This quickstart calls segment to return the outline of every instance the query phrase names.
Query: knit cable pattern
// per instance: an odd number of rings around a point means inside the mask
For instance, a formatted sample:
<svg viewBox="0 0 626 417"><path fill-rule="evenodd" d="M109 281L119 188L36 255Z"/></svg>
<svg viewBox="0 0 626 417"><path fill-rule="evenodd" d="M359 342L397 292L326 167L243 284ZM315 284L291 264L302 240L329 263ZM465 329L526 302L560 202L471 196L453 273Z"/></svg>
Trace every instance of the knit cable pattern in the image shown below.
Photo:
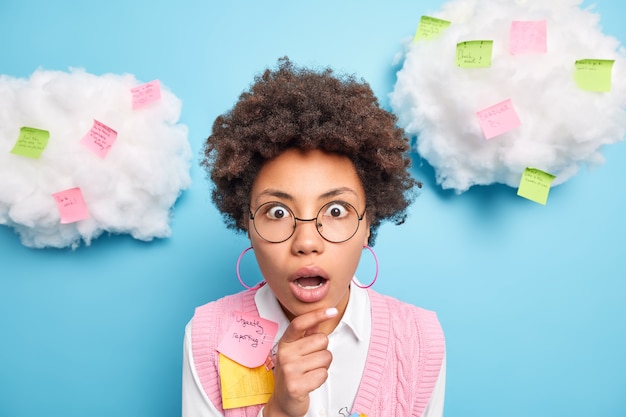
<svg viewBox="0 0 626 417"><path fill-rule="evenodd" d="M445 348L444 336L435 313L399 301L369 290L372 309L372 333L368 358L365 370L352 412L363 413L370 417L383 416L406 416L421 417L429 401L439 375Z"/></svg>
<svg viewBox="0 0 626 417"><path fill-rule="evenodd" d="M352 411L365 414L369 417L407 416L421 417L428 404L441 369L445 347L444 336L435 313L399 301L368 289L372 313L372 330L368 355L363 375ZM192 323L192 347L193 361L203 389L215 407L229 417L256 417L262 405L225 410L222 409L221 391L219 377L217 345L230 324L230 317L233 311L242 311L249 314L259 314L253 299L258 287L216 301L197 308Z"/></svg>

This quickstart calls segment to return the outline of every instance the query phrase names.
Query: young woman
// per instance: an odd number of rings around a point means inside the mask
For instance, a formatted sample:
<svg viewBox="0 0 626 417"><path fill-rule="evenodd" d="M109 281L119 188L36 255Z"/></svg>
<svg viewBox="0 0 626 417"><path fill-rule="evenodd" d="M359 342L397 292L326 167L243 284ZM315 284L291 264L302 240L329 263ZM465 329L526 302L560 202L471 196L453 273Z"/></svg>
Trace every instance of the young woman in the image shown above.
<svg viewBox="0 0 626 417"><path fill-rule="evenodd" d="M255 287L199 307L186 329L183 374L183 416L308 416L346 417L352 415L381 416L442 416L445 382L444 338L435 314L369 290L378 274L378 264L371 283L363 285L354 276L362 252L375 256L371 246L382 221L403 222L417 183L409 174L408 142L392 114L380 108L368 84L349 76L338 76L330 69L319 71L296 67L284 57L275 70L266 70L239 99L231 110L215 120L212 132L206 143L204 164L214 184L213 199L231 229L247 233L251 245L240 257L252 249L265 281ZM250 365L236 356L251 357L262 344L267 350L266 363ZM243 341L253 341L247 351L235 353L226 345L235 338L240 348ZM276 323L276 333L265 333L266 323Z"/></svg>

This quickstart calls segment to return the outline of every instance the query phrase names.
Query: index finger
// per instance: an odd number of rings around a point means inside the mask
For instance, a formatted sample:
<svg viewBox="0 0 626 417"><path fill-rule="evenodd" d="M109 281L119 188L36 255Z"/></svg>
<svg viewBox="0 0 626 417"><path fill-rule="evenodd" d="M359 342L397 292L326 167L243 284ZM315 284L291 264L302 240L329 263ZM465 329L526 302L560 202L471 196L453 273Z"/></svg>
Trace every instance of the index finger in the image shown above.
<svg viewBox="0 0 626 417"><path fill-rule="evenodd" d="M325 321L337 316L338 312L337 308L329 308L325 309L320 309L312 311L296 317L293 319L282 337L282 341L287 343L294 342L312 333L316 332L319 325Z"/></svg>

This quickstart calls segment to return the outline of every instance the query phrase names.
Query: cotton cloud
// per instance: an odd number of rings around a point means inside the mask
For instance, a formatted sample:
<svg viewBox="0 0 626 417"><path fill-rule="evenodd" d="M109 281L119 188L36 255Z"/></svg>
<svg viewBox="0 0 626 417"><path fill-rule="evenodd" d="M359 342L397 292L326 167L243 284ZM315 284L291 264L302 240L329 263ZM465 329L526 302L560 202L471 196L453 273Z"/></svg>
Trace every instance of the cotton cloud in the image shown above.
<svg viewBox="0 0 626 417"><path fill-rule="evenodd" d="M626 133L626 66L624 50L616 39L603 34L599 25L599 16L590 9L582 9L578 0L457 0L446 3L433 17L452 23L434 39L408 42L394 89L390 96L390 105L408 134L416 137L417 152L434 167L438 183L444 188L464 192L472 186L499 183L517 187L524 169L531 166L557 176L552 185L562 183L573 176L583 166L591 166L603 163L601 152L604 145L621 141ZM512 53L510 49L510 33L512 21L545 21L547 28L547 53ZM575 81L575 61L585 59L614 60L610 92L588 91L579 87ZM509 99L521 122L520 126L488 140L481 127L477 112ZM493 40L492 65L486 68L462 68L457 65L457 43L474 40Z"/></svg>
<svg viewBox="0 0 626 417"><path fill-rule="evenodd" d="M186 126L178 123L182 102L162 85L160 99L133 111L131 89L143 84L130 75L108 74L97 76L78 69L67 72L38 70L27 79L0 76L0 223L15 229L24 245L35 248L52 247L77 247L83 242L87 245L102 233L127 234L144 241L170 236L171 230L169 225L171 208L180 194L191 182L189 172L191 155ZM53 194L73 188L81 189L89 217L79 221L64 223ZM49 131L49 141L38 158L12 153L23 127ZM101 156L81 142L95 124L95 120L118 133L107 154Z"/></svg>

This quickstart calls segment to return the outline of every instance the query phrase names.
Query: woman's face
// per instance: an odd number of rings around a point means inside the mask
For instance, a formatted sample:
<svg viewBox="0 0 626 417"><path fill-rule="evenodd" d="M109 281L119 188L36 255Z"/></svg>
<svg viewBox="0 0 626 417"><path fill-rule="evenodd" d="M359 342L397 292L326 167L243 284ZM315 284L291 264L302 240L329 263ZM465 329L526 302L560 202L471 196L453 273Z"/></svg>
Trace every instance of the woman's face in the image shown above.
<svg viewBox="0 0 626 417"><path fill-rule="evenodd" d="M359 216L365 213L365 193L354 166L347 157L315 150L305 152L291 148L270 161L262 167L252 187L250 203L250 211L255 214L255 226L252 219L248 221L248 232L261 272L289 319L319 308L337 307L339 314L334 323L327 322L325 331L330 332L336 326L347 306L350 283L358 264L363 247L368 242L369 234L368 222L365 215L361 221L343 221L354 214L344 202L354 207ZM331 202L336 202L324 208L321 216L328 216L321 228L328 238L337 229L337 236L347 236L351 234L341 229L353 225L357 232L349 239L340 243L333 243L324 239L316 228L316 221L297 221L295 230L290 238L280 243L271 243L261 237L257 229L267 237L286 225L288 230L279 236L288 236L293 224L292 215L287 208L299 219L314 219L322 207ZM279 240L270 236L271 240Z"/></svg>

